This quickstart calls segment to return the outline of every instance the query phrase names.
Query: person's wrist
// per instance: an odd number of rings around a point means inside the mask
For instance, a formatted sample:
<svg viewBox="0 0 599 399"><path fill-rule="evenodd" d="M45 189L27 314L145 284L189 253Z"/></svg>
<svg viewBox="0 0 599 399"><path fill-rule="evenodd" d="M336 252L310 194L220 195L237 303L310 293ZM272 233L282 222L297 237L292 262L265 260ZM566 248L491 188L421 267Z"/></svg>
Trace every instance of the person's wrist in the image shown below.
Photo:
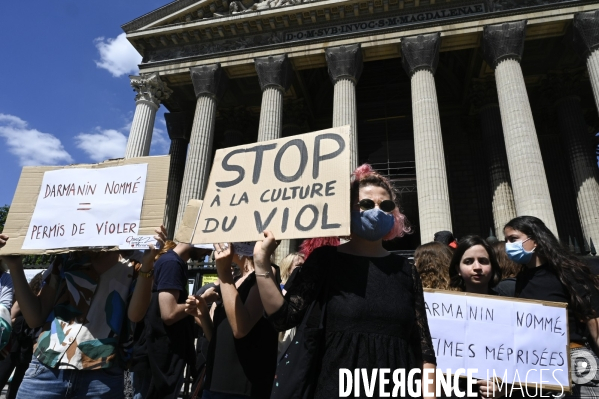
<svg viewBox="0 0 599 399"><path fill-rule="evenodd" d="M254 267L257 272L265 273L266 272L270 272L270 262L265 262L259 261L255 261Z"/></svg>
<svg viewBox="0 0 599 399"><path fill-rule="evenodd" d="M148 268L147 270L143 270L143 268L141 268L138 273L141 277L149 278L153 277L154 272L154 268Z"/></svg>

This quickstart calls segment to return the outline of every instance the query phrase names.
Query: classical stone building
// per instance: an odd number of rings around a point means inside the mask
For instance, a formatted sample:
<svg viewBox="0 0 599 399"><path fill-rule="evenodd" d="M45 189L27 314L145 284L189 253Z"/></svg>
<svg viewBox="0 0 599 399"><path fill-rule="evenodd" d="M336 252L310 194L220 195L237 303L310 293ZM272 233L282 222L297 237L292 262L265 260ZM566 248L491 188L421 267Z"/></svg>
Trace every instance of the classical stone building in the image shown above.
<svg viewBox="0 0 599 399"><path fill-rule="evenodd" d="M314 0L177 0L122 26L129 40L143 56L139 77L131 77L131 84L139 95L126 156L147 155L156 111L161 104L167 108L166 120L171 142L171 173L166 221L171 235L188 199L203 197L215 149L348 124L352 126L352 163L368 162L392 179L401 193L401 204L416 233L389 244L391 248L414 248L421 242L431 241L436 230L452 230L457 237L472 233L487 236L490 230L501 238L502 225L516 215L538 215L564 242L575 239L581 247L599 241L599 171L594 150L595 133L599 131L599 1L551 0Z"/></svg>

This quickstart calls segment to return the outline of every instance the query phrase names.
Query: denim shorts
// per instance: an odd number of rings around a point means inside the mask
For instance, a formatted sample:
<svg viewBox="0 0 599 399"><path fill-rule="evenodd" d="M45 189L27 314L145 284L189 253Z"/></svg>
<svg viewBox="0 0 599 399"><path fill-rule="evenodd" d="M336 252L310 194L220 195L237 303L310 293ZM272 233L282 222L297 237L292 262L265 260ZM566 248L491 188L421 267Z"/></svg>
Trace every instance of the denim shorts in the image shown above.
<svg viewBox="0 0 599 399"><path fill-rule="evenodd" d="M124 371L119 367L112 367L107 369L91 370L61 369L49 368L38 361L34 356L25 374L17 395L17 399L68 399L84 398L105 399L111 399L122 398L124 394Z"/></svg>

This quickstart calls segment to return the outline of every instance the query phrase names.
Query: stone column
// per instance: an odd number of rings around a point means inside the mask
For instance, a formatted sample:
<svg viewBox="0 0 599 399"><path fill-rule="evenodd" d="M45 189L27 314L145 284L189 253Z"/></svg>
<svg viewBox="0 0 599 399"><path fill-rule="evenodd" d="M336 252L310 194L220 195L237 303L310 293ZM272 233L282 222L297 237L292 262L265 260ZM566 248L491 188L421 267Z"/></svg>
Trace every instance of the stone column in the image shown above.
<svg viewBox="0 0 599 399"><path fill-rule="evenodd" d="M590 78L598 111L599 111L599 10L595 10L575 15L573 24L574 28L574 38L575 46L580 54L586 60Z"/></svg>
<svg viewBox="0 0 599 399"><path fill-rule="evenodd" d="M587 130L587 126L580 102L580 98L575 94L576 84L576 76L571 74L558 75L554 74L549 77L547 91L554 94L556 108L562 140L566 145L566 152L576 194L577 208L584 237L587 243L591 237L599 241L599 170L597 166L597 159L594 153L590 135Z"/></svg>
<svg viewBox="0 0 599 399"><path fill-rule="evenodd" d="M284 94L289 88L292 78L292 67L287 55L280 55L276 56L271 56L255 59L255 67L258 74L260 85L263 93L260 116L258 136L258 141L266 141L280 138L282 134L283 106L283 98Z"/></svg>
<svg viewBox="0 0 599 399"><path fill-rule="evenodd" d="M172 240L175 234L175 230L179 203L183 180L187 152L193 120L193 115L186 112L179 112L177 113L165 113L165 117L167 129L171 141L170 152L170 167L167 191L167 197L164 224L167 230L167 237Z"/></svg>
<svg viewBox="0 0 599 399"><path fill-rule="evenodd" d="M197 101L191 133L187 159L185 166L183 182L177 216L177 227L182 217L185 207L190 199L203 199L209 176L212 160L212 152L217 104L224 93L228 82L226 72L217 64L190 68L191 76Z"/></svg>
<svg viewBox="0 0 599 399"><path fill-rule="evenodd" d="M485 26L483 33L483 55L487 63L494 68L507 156L517 215L527 215L539 217L557 237L558 233L541 153L521 67L519 63L522 55L527 21L520 21L495 25Z"/></svg>
<svg viewBox="0 0 599 399"><path fill-rule="evenodd" d="M478 110L483 140L489 165L489 171L492 193L492 205L495 234L499 237L503 237L503 227L516 216L516 210L511 183L501 120L501 115L494 83L489 84L475 84L476 89L475 100Z"/></svg>
<svg viewBox="0 0 599 399"><path fill-rule="evenodd" d="M334 86L333 123L333 127L351 125L350 136L350 163L352 172L358 165L358 148L357 115L355 86L359 80L363 67L363 58L360 43L324 49L327 63L329 76Z"/></svg>
<svg viewBox="0 0 599 399"><path fill-rule="evenodd" d="M287 55L280 55L276 56L271 56L255 59L255 65L263 95L262 100L259 125L258 142L277 139L282 137L283 105L283 97L286 90L288 90L291 83L293 70ZM280 244L277 248L274 255L276 265L289 253L289 248L294 246L293 240L282 240Z"/></svg>
<svg viewBox="0 0 599 399"><path fill-rule="evenodd" d="M440 43L440 33L435 33L404 38L401 43L403 68L411 77L411 88L416 170L419 216L421 235L421 243L426 243L433 240L435 232L445 230L452 231L452 225L446 168L439 111L434 75L438 64Z"/></svg>
<svg viewBox="0 0 599 399"><path fill-rule="evenodd" d="M136 102L136 108L133 121L131 127L125 154L125 158L129 158L145 156L149 154L151 139L153 131L156 113L162 101L168 98L172 92L161 80L157 72L152 74L139 76L130 76L130 84L137 93L135 98Z"/></svg>

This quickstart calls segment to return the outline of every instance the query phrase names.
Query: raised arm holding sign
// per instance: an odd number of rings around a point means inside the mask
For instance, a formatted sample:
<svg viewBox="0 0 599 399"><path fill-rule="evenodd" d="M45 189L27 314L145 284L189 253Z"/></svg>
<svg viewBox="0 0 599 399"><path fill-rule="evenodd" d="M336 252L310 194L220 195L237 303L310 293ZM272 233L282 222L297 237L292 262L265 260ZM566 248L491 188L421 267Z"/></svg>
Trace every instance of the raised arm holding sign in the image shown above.
<svg viewBox="0 0 599 399"><path fill-rule="evenodd" d="M347 176L338 184L351 183L351 191L346 202L337 202L335 206L351 215L351 238L349 242L338 247L319 247L309 255L284 297L270 275L270 258L276 247L277 234L266 230L263 241L256 243L254 257L258 286L264 308L271 321L280 332L299 325L294 340L303 344L289 346L284 356L288 361L279 363L277 371L277 383L270 398L284 398L293 396L324 398L360 395L356 389L368 396L399 396L389 381L402 380L401 398L435 392L435 380L414 381L414 373L423 369L434 375L435 357L427 322L421 283L415 268L403 257L387 252L382 245L383 240L403 236L408 230L405 218L398 210L396 194L389 180L380 175L368 165L362 165L354 173L352 182ZM316 330L326 301L326 337L315 338L312 331ZM320 375L306 375L306 368L319 367ZM316 346L314 352L304 353L302 348ZM311 360L299 367L298 359Z"/></svg>

